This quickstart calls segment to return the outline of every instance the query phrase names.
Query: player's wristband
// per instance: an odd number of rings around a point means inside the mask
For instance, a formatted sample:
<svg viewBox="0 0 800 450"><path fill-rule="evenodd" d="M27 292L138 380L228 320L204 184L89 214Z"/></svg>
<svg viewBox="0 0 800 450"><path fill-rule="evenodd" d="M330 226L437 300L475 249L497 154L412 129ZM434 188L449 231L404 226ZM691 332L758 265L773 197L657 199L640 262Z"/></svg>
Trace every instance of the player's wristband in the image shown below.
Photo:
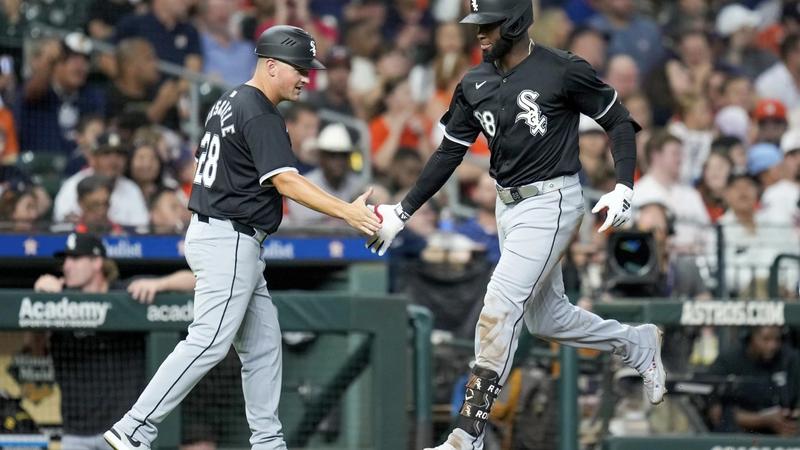
<svg viewBox="0 0 800 450"><path fill-rule="evenodd" d="M410 214L409 214L403 209L402 205L398 203L396 206L394 211L398 218L399 218L404 222L405 222L410 219Z"/></svg>

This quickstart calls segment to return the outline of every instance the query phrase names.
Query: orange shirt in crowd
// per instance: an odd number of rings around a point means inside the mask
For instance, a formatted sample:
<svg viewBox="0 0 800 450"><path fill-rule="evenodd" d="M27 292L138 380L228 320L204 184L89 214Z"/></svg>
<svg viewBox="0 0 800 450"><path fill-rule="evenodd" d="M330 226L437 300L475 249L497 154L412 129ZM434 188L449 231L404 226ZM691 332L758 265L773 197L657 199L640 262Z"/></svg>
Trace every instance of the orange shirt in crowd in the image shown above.
<svg viewBox="0 0 800 450"><path fill-rule="evenodd" d="M374 156L385 142L389 134L389 127L383 114L370 121L369 127L371 140L371 153ZM401 133L400 146L418 149L420 142L420 136L407 127ZM430 136L432 125L431 121L427 117L420 116L424 127L424 131L423 136Z"/></svg>
<svg viewBox="0 0 800 450"><path fill-rule="evenodd" d="M8 108L0 108L0 130L5 137L5 143L4 147L0 147L0 162L5 163L14 162L19 152L19 146L15 129L15 125L12 113Z"/></svg>

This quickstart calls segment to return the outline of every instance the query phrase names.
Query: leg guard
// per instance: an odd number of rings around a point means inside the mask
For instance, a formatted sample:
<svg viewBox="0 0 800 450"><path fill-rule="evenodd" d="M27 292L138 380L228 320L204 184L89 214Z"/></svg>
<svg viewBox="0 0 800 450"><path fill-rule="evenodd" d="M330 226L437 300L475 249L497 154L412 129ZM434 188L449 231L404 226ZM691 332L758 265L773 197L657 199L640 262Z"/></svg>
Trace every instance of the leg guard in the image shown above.
<svg viewBox="0 0 800 450"><path fill-rule="evenodd" d="M479 436L483 431L493 403L499 394L501 389L499 382L499 375L495 372L489 369L483 368L476 365L472 370L468 381L466 385L465 400L459 413L456 426L473 436Z"/></svg>

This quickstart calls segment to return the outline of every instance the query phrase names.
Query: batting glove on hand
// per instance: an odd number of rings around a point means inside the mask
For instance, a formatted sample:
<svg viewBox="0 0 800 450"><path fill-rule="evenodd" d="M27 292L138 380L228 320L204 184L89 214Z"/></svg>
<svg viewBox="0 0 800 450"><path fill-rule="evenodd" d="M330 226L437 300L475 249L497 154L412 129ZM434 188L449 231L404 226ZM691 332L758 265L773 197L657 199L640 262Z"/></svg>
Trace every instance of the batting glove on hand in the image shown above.
<svg viewBox="0 0 800 450"><path fill-rule="evenodd" d="M603 208L607 208L606 219L602 226L597 231L602 232L609 228L609 226L618 227L622 226L630 220L632 215L631 206L633 194L633 190L622 184L616 184L614 191L608 193L602 196L592 210L592 213L599 213Z"/></svg>
<svg viewBox="0 0 800 450"><path fill-rule="evenodd" d="M393 205L378 205L373 207L374 212L378 217L381 222L381 228L369 239L365 245L373 253L378 253L379 256L383 256L399 232L404 228L405 222L409 218L408 214L404 212L400 203Z"/></svg>

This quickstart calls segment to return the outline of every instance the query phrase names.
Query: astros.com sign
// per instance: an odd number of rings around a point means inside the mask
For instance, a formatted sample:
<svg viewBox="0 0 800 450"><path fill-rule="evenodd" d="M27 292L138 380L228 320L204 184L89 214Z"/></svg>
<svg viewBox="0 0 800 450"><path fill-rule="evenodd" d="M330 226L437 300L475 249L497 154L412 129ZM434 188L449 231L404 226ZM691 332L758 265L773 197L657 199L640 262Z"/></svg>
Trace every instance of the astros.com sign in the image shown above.
<svg viewBox="0 0 800 450"><path fill-rule="evenodd" d="M758 301L749 302L743 301L689 301L683 303L680 321L681 325L753 326L775 325L779 326L785 324L784 309L784 302ZM729 449L727 447L715 447L711 450ZM756 450L763 447L752 447Z"/></svg>

